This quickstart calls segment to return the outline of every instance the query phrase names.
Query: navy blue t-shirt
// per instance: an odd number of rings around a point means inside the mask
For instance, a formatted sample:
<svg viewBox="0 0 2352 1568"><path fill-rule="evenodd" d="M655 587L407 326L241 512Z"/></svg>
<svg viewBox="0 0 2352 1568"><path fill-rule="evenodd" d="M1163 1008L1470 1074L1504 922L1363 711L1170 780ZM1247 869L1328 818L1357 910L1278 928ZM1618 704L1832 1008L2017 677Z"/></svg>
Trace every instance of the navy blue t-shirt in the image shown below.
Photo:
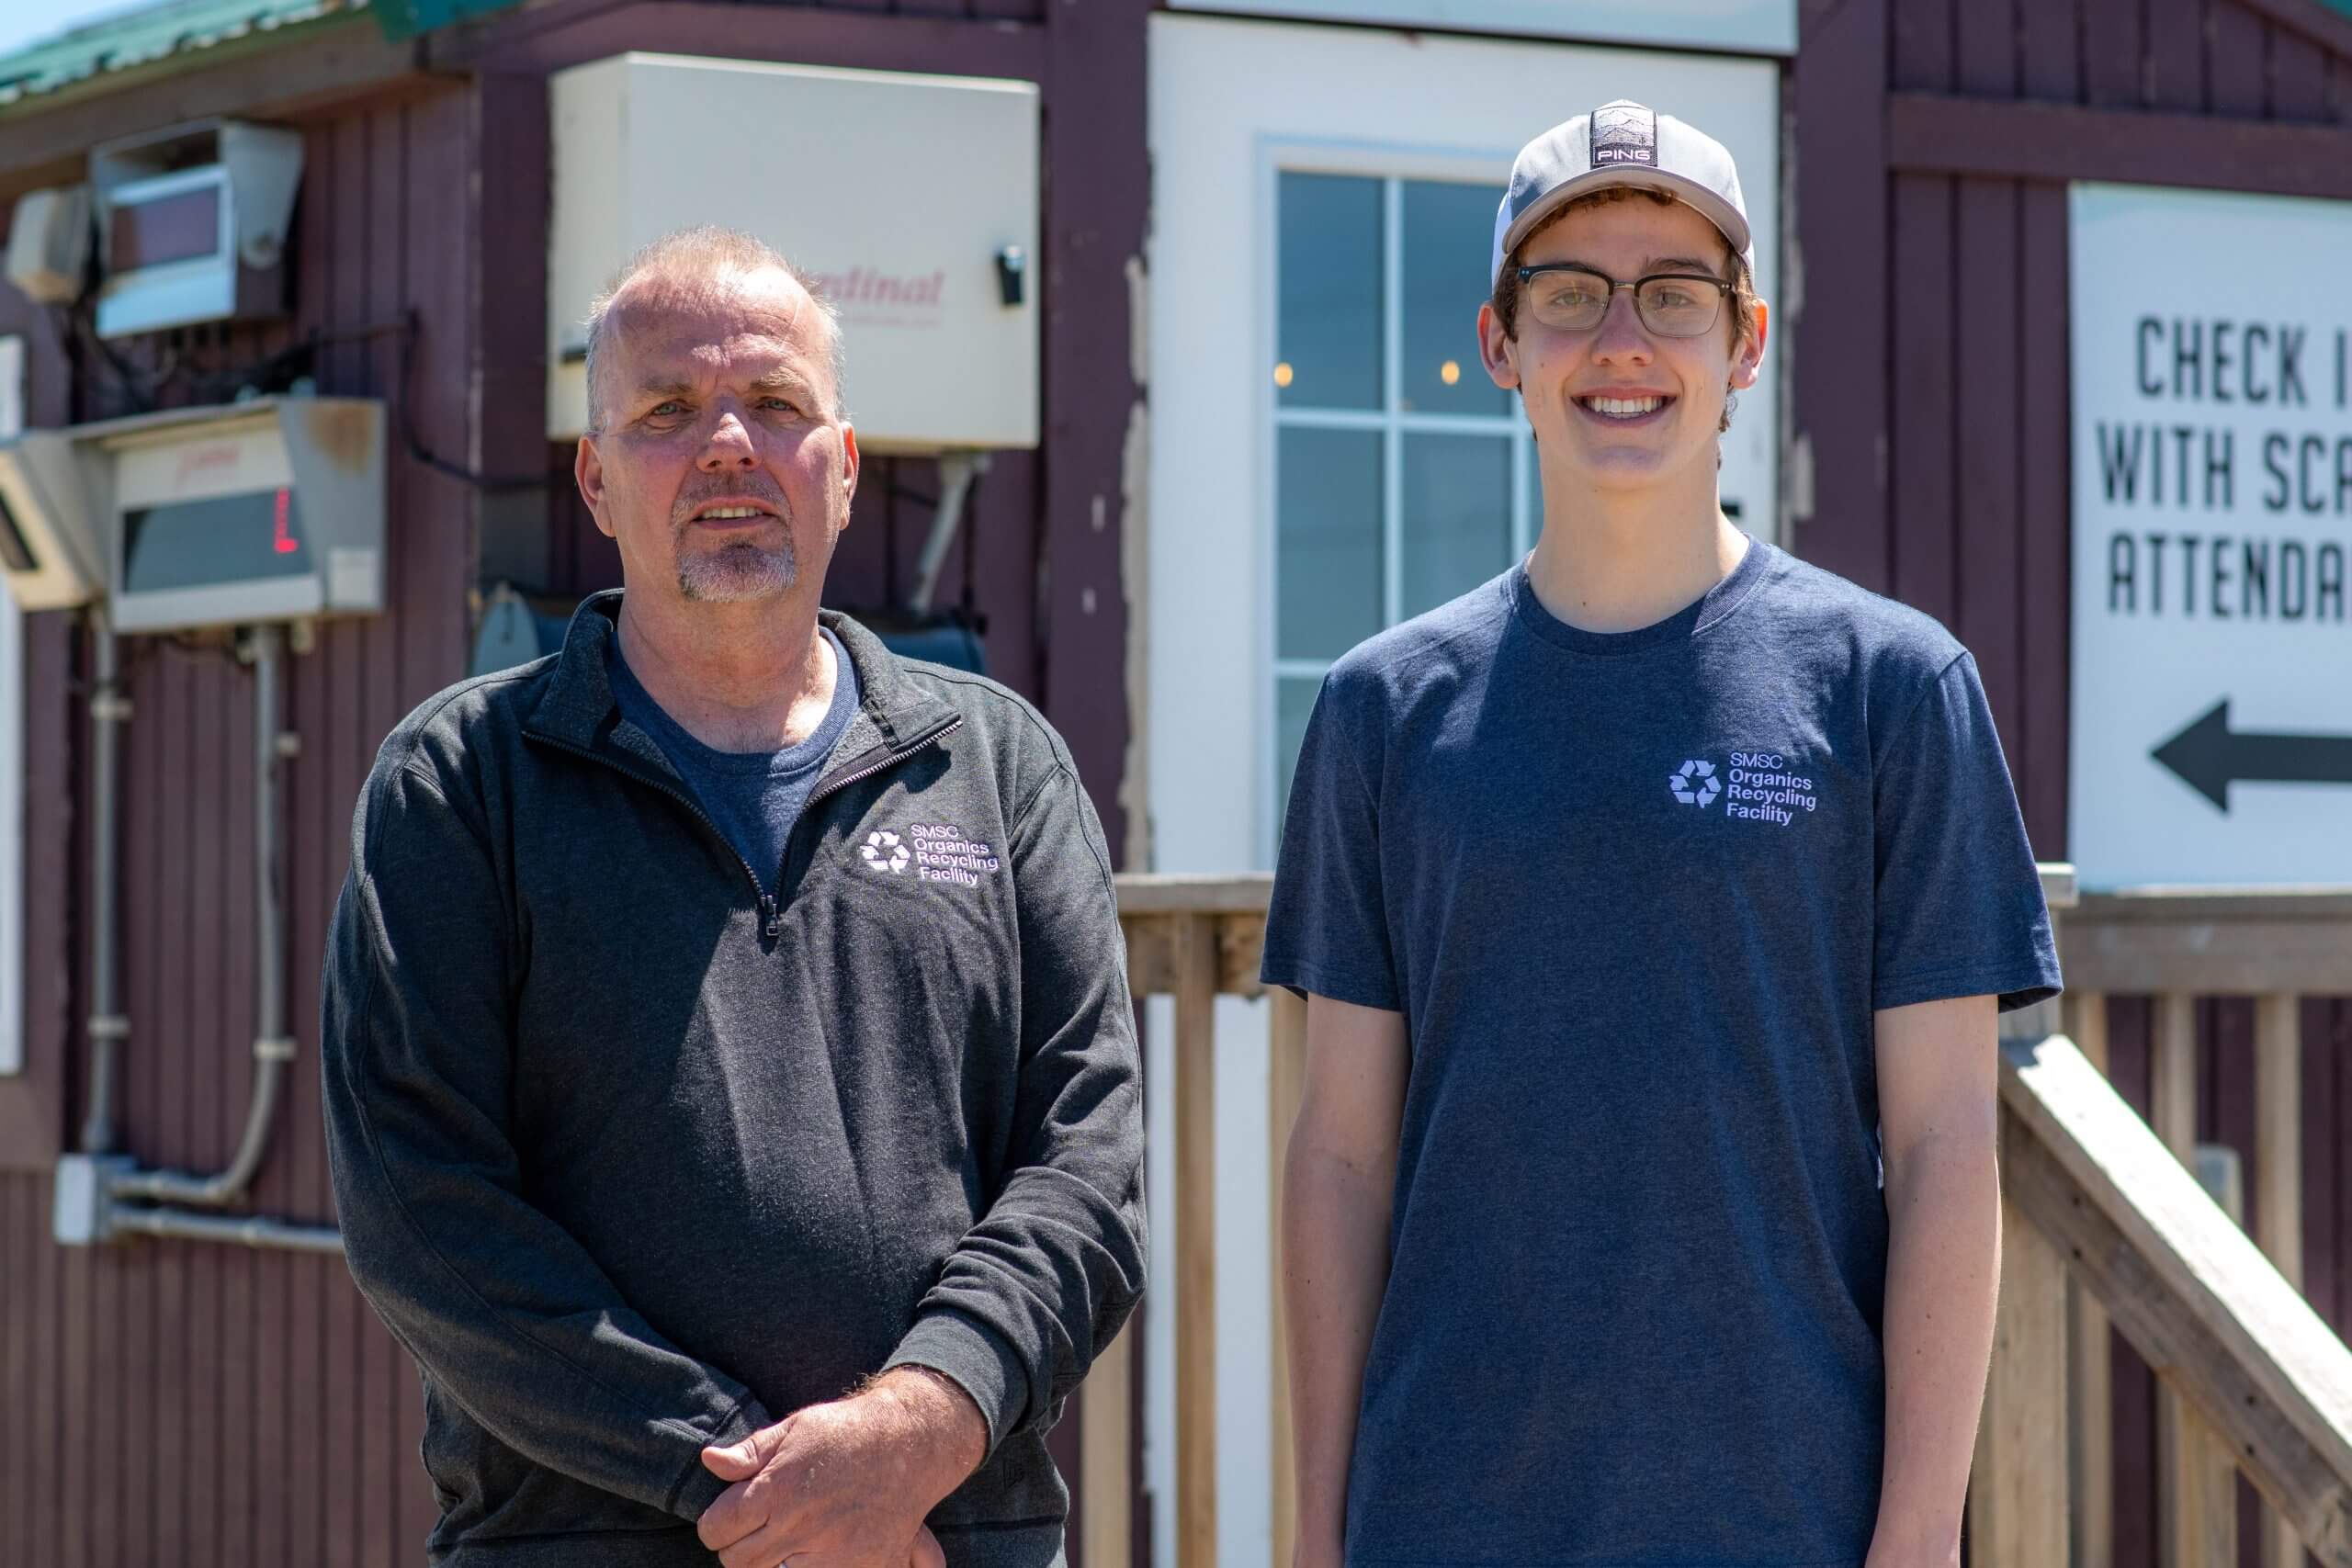
<svg viewBox="0 0 2352 1568"><path fill-rule="evenodd" d="M727 752L706 746L669 716L628 669L616 637L608 640L607 675L622 715L651 738L725 836L757 875L763 892L775 892L786 843L826 761L859 704L859 686L850 659L831 632L820 627L820 633L832 648L836 670L834 692L826 716L816 730L800 744L773 751Z"/></svg>
<svg viewBox="0 0 2352 1568"><path fill-rule="evenodd" d="M2038 875L1973 661L1937 623L1759 543L1702 600L1657 626L1618 635L1573 629L1541 606L1521 567L1351 651L1325 681L1297 764L1266 939L1265 981L1404 1014L1412 1053L1395 1190L1391 1270L1367 1363L1346 1508L1351 1565L1578 1564L1578 1568L1860 1568L1875 1522L1883 1443L1882 1318L1888 1234L1878 1154L1874 1010L1989 992L2012 1008L2051 995L2060 980Z"/></svg>

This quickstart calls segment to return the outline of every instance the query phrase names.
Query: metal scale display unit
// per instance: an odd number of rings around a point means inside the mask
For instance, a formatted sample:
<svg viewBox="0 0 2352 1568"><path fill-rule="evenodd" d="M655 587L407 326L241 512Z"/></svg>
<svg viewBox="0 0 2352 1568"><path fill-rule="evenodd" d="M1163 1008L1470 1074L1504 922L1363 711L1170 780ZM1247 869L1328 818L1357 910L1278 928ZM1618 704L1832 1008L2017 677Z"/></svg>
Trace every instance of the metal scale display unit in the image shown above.
<svg viewBox="0 0 2352 1568"><path fill-rule="evenodd" d="M92 931L88 1109L76 1151L59 1159L52 1230L61 1244L90 1245L149 1235L339 1252L335 1230L238 1213L265 1156L285 1074L295 1048L285 1020L285 945L278 864L277 767L294 750L279 727L279 676L290 626L300 645L318 616L379 613L384 608L386 418L379 400L267 396L224 406L168 411L64 429L26 432L0 446L0 570L23 609L78 608L88 617L92 649ZM119 736L132 709L121 678L118 636L239 627L239 653L253 670L255 743L254 806L258 950L254 1078L245 1129L228 1168L208 1177L146 1168L115 1145L116 1083L132 1027L119 1007Z"/></svg>

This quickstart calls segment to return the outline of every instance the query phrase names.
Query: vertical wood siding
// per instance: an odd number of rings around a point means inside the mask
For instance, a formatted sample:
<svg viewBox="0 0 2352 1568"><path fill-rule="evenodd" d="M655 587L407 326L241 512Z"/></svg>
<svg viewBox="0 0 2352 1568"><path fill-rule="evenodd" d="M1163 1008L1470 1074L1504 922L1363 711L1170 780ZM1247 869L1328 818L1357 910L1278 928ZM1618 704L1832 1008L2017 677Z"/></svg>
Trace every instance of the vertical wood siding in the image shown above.
<svg viewBox="0 0 2352 1568"><path fill-rule="evenodd" d="M2230 0L1878 0L1877 5L1812 6L1794 73L1796 226L1810 309L1800 309L1792 329L1796 423L1815 457L1815 508L1792 531L1799 553L1942 618L1976 653L2038 851L2064 858L2067 732L2066 588L2069 579L2065 194L2058 184L1887 171L1877 123L1880 94L1854 85L1877 49L1886 89L2300 122L2352 123L2352 62Z"/></svg>
<svg viewBox="0 0 2352 1568"><path fill-rule="evenodd" d="M413 1370L334 1260L153 1240L94 1252L49 1243L50 1162L78 1114L83 948L82 704L68 695L80 653L70 617L42 615L28 626L30 1071L0 1088L0 1102L33 1102L40 1134L0 1147L0 1562L93 1568L171 1562L190 1568L416 1562L435 1510L414 1453L423 1416ZM123 1053L119 1142L145 1164L206 1172L225 1165L243 1124L255 1028L252 676L221 650L130 637L123 645L134 712L122 746L121 981L133 1032ZM318 953L346 863L350 811L378 742L410 705L461 674L474 554L465 488L395 456L390 466L388 615L324 625L315 651L288 660L281 719L301 749L280 771L288 1015L300 1049L254 1201L259 1211L333 1221L318 1110ZM136 351L151 371L169 355L197 372L245 364L315 330L342 332L420 313L413 412L418 436L433 450L463 457L468 445L469 92L454 85L308 127L293 320L260 329L189 331ZM325 347L315 367L321 392L390 397L398 390L399 340L387 336ZM72 407L34 411L52 420L123 412L124 394L83 350ZM165 384L164 400L187 401L184 384Z"/></svg>
<svg viewBox="0 0 2352 1568"><path fill-rule="evenodd" d="M2352 123L2352 63L2233 0L1806 0L1804 38L1793 69L1796 227L1806 300L1792 315L1795 422L1815 457L1815 508L1793 529L1798 553L1942 618L1976 655L2038 854L2065 858L2071 513L2066 193L2061 184L1891 170L1879 121L1886 91L2311 123ZM2352 1002L2313 998L2304 1006L2306 1293L2339 1332L2352 1329ZM2116 1338L2117 1568L2154 1568L2157 1554L2154 1375ZM2240 1149L2253 1194L2252 1002L2233 998L2199 1004L2199 1137ZM2112 1077L2128 1100L2147 1111L2150 1010L2145 998L2110 1001ZM2241 1508L2243 1564L2256 1568L2256 1513L2249 1491Z"/></svg>

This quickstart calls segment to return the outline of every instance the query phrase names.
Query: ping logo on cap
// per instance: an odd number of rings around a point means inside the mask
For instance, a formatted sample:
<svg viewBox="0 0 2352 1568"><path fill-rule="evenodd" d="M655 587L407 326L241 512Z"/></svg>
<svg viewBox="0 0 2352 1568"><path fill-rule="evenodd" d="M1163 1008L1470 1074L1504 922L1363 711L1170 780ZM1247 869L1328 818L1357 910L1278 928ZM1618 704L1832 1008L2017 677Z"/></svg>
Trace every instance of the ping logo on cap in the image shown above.
<svg viewBox="0 0 2352 1568"><path fill-rule="evenodd" d="M1589 121L1590 167L1634 164L1656 167L1657 163L1657 130L1656 114L1651 109L1628 100L1618 100L1592 111Z"/></svg>

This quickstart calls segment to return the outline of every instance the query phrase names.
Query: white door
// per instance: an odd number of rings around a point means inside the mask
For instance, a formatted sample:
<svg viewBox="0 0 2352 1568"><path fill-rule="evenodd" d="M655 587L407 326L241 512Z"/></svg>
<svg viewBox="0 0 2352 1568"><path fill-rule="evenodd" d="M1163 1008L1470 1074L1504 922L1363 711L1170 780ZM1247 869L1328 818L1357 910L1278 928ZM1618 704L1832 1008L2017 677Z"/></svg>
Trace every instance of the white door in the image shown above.
<svg viewBox="0 0 2352 1568"><path fill-rule="evenodd" d="M1763 296L1774 297L1779 250L1779 63L1770 60L1159 14L1151 22L1149 101L1154 202L1148 270L1150 457L1143 645L1147 857L1152 870L1212 873L1271 867L1288 772L1324 669L1355 641L1476 586L1530 547L1542 511L1523 419L1480 367L1474 320L1487 291L1492 219L1517 148L1551 125L1622 96L1691 121L1730 148L1743 173ZM1265 1421L1267 1253L1263 1024L1258 1005L1226 1000L1218 1017L1219 1558L1264 1562L1271 1540ZM1147 1479L1157 1494L1158 1560L1173 1562L1172 1375L1172 1213L1156 1216L1147 1375ZM1723 493L1751 529L1777 537L1778 388L1770 357L1724 442ZM1168 1094L1153 1095L1154 1194L1172 1192ZM1154 1019L1153 1081L1169 1083L1163 1030Z"/></svg>

